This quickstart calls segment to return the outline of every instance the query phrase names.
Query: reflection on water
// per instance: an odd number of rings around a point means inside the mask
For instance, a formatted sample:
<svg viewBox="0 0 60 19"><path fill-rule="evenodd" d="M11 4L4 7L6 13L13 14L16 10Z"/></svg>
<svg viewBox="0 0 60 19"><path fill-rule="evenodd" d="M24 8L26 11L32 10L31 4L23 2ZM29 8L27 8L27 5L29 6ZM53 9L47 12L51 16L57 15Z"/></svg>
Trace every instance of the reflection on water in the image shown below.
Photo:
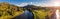
<svg viewBox="0 0 60 19"><path fill-rule="evenodd" d="M18 16L15 18L13 19L33 19L33 16L31 12L27 10L26 9L24 14L23 12L23 14Z"/></svg>
<svg viewBox="0 0 60 19"><path fill-rule="evenodd" d="M57 18L55 19L60 19L59 13L59 9L57 9L56 12L56 16Z"/></svg>
<svg viewBox="0 0 60 19"><path fill-rule="evenodd" d="M30 10L25 10L25 12L21 15L20 15L13 19L34 19L34 17L32 13L33 12L28 11ZM56 19L56 16L54 12L53 13L51 17L51 19ZM49 19L48 15L47 17L46 15L46 19ZM38 15L36 18L39 19ZM41 17L41 16L40 15L40 17Z"/></svg>

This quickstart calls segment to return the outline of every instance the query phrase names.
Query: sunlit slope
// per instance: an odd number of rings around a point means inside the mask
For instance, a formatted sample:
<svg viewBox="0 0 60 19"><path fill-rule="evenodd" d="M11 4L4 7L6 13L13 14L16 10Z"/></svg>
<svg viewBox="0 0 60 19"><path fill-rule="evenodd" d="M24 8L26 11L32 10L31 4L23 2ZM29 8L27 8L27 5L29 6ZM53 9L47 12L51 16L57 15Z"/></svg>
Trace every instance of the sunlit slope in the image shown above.
<svg viewBox="0 0 60 19"><path fill-rule="evenodd" d="M52 14L52 9L51 9L47 7L37 7L37 9L30 10L32 11L34 15L34 19L51 19L51 17L53 13Z"/></svg>
<svg viewBox="0 0 60 19"><path fill-rule="evenodd" d="M46 7L36 6L32 5L28 5L24 7L27 8L25 9L32 11L32 12L34 15L34 19L52 19L52 14L55 12L53 10L55 9L52 7Z"/></svg>
<svg viewBox="0 0 60 19"><path fill-rule="evenodd" d="M6 19L13 18L24 13L24 9L20 7L10 4L6 2L2 2L4 3L0 3L0 19Z"/></svg>

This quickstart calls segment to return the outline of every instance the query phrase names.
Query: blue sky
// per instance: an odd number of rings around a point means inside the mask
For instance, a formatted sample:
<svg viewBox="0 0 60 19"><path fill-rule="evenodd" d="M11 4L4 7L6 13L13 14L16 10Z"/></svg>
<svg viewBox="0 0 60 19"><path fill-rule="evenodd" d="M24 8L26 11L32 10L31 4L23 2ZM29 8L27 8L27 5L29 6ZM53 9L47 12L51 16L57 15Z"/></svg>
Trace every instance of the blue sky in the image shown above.
<svg viewBox="0 0 60 19"><path fill-rule="evenodd" d="M34 4L34 5L51 5L51 4L54 4L53 2L57 1L57 0L0 0L0 2L7 2L11 4L21 5L23 6L28 4ZM58 1L59 1L59 0Z"/></svg>
<svg viewBox="0 0 60 19"><path fill-rule="evenodd" d="M0 0L0 2L7 2L16 4L26 2L26 3L33 2L45 3L49 2L51 0Z"/></svg>

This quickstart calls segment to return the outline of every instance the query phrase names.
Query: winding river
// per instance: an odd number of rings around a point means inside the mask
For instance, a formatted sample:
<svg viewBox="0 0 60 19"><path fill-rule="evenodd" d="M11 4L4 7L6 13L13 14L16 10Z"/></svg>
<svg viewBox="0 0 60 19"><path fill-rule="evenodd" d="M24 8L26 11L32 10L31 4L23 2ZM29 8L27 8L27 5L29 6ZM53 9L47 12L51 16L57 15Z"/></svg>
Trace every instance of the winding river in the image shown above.
<svg viewBox="0 0 60 19"><path fill-rule="evenodd" d="M21 15L20 15L13 19L35 19L32 17L34 17L32 13L33 12L28 11L30 10L25 10L25 12Z"/></svg>

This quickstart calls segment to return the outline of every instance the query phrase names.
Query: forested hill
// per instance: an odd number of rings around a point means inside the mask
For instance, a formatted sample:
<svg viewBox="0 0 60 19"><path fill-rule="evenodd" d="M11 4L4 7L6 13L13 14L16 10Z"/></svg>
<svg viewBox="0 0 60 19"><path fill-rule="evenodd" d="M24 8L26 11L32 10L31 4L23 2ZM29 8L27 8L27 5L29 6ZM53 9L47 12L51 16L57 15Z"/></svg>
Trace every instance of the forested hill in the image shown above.
<svg viewBox="0 0 60 19"><path fill-rule="evenodd" d="M14 17L18 16L24 13L25 10L28 10L31 11L32 13L35 12L35 10L37 10L36 12L38 13L40 11L48 12L48 11L53 10L50 7L41 7L41 6L27 5L23 7L18 6L13 4L10 4L6 2L2 2L2 3L0 3L0 19L9 19L9 18L14 18ZM50 15L50 16L52 16ZM6 16L8 16L6 17ZM39 11L38 10L39 10ZM38 11L38 12L37 12ZM42 12L43 13L43 12ZM49 13L48 13L49 14ZM44 16L44 15L43 15ZM41 16L42 17L42 16ZM2 18L3 17L3 18Z"/></svg>
<svg viewBox="0 0 60 19"><path fill-rule="evenodd" d="M19 7L13 4L10 4L6 2L2 2L1 4L0 2L0 19L5 19L13 18L24 13L24 9L21 7ZM2 18L2 17L3 17L4 18Z"/></svg>

